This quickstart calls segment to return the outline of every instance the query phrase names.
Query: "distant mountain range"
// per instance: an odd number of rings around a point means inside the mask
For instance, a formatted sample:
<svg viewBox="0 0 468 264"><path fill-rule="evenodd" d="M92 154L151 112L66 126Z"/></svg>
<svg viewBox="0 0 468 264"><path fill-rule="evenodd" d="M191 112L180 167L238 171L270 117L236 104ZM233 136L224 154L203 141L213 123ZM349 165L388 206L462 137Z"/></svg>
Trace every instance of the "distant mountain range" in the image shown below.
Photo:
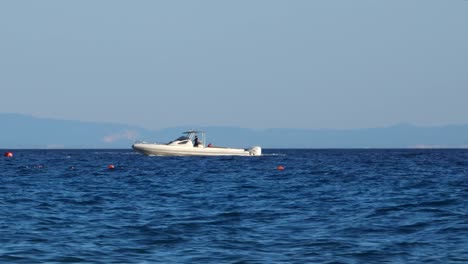
<svg viewBox="0 0 468 264"><path fill-rule="evenodd" d="M207 142L215 145L237 147L247 147L258 145L264 148L468 148L468 125L452 125L432 127L422 127L404 124L380 128L352 129L347 130L327 129L297 129L275 128L261 130L233 127L180 127L170 128L154 131L135 126L107 123L99 123L41 118L25 115L0 113L0 149L29 148L130 148L132 143L136 140L141 140L164 143L176 138L184 131L188 129L198 129L207 131Z"/></svg>

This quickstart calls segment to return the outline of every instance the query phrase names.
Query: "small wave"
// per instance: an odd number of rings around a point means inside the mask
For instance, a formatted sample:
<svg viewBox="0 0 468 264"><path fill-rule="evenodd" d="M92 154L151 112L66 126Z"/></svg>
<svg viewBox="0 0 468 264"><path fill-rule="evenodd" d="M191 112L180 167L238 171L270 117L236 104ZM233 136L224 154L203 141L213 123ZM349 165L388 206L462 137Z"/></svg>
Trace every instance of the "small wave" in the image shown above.
<svg viewBox="0 0 468 264"><path fill-rule="evenodd" d="M443 200L433 201L425 202L418 204L419 206L426 207L441 207L456 204L458 201L454 199L445 199L447 200Z"/></svg>
<svg viewBox="0 0 468 264"><path fill-rule="evenodd" d="M287 156L287 154L281 153L270 153L266 154L262 154L261 156L279 156L283 157Z"/></svg>
<svg viewBox="0 0 468 264"><path fill-rule="evenodd" d="M0 255L0 262L11 263L34 263L34 260L30 259L30 258L18 256L7 254L4 254Z"/></svg>
<svg viewBox="0 0 468 264"><path fill-rule="evenodd" d="M427 242L422 242L418 241L414 242L407 241L403 241L401 242L397 242L396 245L401 247L404 248L413 248L427 246L431 244Z"/></svg>
<svg viewBox="0 0 468 264"><path fill-rule="evenodd" d="M427 221L423 221L425 222L417 222L409 224L404 225L397 227L399 231L403 233L414 232L420 231L429 226L430 226L431 223Z"/></svg>
<svg viewBox="0 0 468 264"><path fill-rule="evenodd" d="M122 152L121 150L118 150L114 151L98 151L92 152L92 154L97 155L130 155L142 155L134 151L129 150L129 151Z"/></svg>
<svg viewBox="0 0 468 264"><path fill-rule="evenodd" d="M67 263L86 262L90 260L85 259L85 258L69 256L59 256L61 257L57 257L47 260L47 262L66 263Z"/></svg>
<svg viewBox="0 0 468 264"><path fill-rule="evenodd" d="M229 218L238 218L242 216L242 213L238 211L230 211L228 212L224 212L219 214L218 217Z"/></svg>

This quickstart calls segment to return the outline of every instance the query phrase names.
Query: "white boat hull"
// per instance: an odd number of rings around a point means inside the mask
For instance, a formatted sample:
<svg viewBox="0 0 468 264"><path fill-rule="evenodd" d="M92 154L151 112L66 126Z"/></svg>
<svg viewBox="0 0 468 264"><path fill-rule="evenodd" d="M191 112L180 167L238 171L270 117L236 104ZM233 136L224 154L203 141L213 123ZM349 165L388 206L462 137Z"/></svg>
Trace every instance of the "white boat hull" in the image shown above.
<svg viewBox="0 0 468 264"><path fill-rule="evenodd" d="M136 143L131 147L135 150L146 155L153 156L261 156L261 147L255 147L248 149L227 148L213 147L209 147L177 146L160 144L144 143Z"/></svg>

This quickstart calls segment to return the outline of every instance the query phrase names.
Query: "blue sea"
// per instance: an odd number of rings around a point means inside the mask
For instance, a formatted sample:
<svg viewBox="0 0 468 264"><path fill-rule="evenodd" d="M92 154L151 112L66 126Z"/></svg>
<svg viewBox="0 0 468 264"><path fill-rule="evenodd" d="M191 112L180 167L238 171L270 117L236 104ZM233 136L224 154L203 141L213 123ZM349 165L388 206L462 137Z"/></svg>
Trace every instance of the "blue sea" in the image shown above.
<svg viewBox="0 0 468 264"><path fill-rule="evenodd" d="M269 149L260 157L147 157L129 150L14 150L12 158L0 157L0 263L468 263L468 150L303 150Z"/></svg>

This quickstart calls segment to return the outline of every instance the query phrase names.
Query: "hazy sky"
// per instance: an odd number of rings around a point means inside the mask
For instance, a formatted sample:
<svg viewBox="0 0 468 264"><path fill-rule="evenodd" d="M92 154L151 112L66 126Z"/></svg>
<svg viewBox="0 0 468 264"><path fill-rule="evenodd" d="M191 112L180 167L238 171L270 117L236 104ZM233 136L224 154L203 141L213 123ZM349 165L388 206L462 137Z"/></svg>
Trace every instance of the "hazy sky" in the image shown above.
<svg viewBox="0 0 468 264"><path fill-rule="evenodd" d="M0 1L0 112L21 113L54 118L132 124L154 129L182 125L237 126L255 128L290 127L299 128L349 128L386 126L401 122L425 125L468 123L468 0L402 0L380 1L319 0L179 1L61 1Z"/></svg>

